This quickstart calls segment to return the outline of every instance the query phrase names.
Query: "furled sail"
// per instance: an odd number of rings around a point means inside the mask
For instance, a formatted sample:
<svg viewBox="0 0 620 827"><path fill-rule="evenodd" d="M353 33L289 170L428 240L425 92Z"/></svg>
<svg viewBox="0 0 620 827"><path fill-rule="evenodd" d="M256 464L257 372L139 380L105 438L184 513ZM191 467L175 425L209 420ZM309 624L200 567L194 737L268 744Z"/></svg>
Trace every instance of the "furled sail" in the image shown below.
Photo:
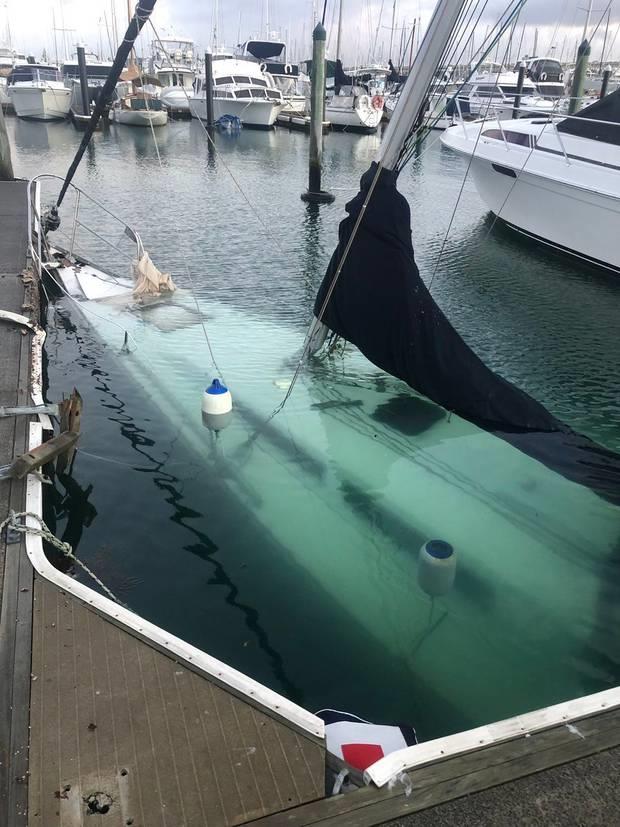
<svg viewBox="0 0 620 827"><path fill-rule="evenodd" d="M352 245L334 285L334 278L377 171L377 163L362 176L360 193L346 205L347 216L340 224L339 241L319 290L315 305L315 315L319 317L330 287L333 291L320 319L330 330L352 343L373 363L441 406L486 430L496 433L524 452L572 480L586 485L607 498L620 503L620 457L574 432L550 413L544 406L486 366L455 330L433 299L421 278L414 258L409 205L396 186L397 174L391 170L381 169Z"/></svg>
<svg viewBox="0 0 620 827"><path fill-rule="evenodd" d="M346 207L348 215L340 224L338 245L319 290L315 305L315 318L333 332L356 345L369 360L436 403L480 427L498 435L567 478L587 486L609 500L620 504L620 456L577 434L532 397L491 370L462 339L434 301L421 278L414 258L409 205L396 188L397 176L410 154L438 65L461 12L462 4L455 0L439 1L374 164L362 178L360 192ZM515 0L496 35L500 38L523 3ZM307 341L310 350L320 327L315 320Z"/></svg>

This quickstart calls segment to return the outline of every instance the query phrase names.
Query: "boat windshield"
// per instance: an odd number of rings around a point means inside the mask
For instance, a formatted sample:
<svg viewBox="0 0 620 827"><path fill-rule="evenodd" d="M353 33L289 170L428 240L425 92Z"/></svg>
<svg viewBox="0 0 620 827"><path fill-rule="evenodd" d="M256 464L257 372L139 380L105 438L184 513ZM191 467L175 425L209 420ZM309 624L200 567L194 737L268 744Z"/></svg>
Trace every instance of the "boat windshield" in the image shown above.
<svg viewBox="0 0 620 827"><path fill-rule="evenodd" d="M15 67L8 79L8 85L27 82L57 81L61 80L60 73L58 69L54 67L30 65Z"/></svg>
<svg viewBox="0 0 620 827"><path fill-rule="evenodd" d="M515 85L509 85L501 84L501 91L507 96L516 96L518 93L518 87ZM534 85L524 84L521 93L523 95L535 95L537 91Z"/></svg>

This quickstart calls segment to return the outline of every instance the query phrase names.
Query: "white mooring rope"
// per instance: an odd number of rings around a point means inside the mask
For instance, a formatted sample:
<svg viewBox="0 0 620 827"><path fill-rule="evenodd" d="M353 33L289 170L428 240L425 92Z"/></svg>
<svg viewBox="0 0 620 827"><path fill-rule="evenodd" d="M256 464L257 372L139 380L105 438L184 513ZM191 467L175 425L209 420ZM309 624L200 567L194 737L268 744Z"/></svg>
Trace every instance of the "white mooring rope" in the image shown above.
<svg viewBox="0 0 620 827"><path fill-rule="evenodd" d="M0 524L0 536L5 529L11 528L24 535L28 533L39 536L83 569L112 600L122 606L125 606L102 581L80 560L74 554L71 545L58 539L51 531L42 518L33 512L16 512L11 510L8 517ZM39 523L40 528L33 527L19 521L28 517L35 519Z"/></svg>

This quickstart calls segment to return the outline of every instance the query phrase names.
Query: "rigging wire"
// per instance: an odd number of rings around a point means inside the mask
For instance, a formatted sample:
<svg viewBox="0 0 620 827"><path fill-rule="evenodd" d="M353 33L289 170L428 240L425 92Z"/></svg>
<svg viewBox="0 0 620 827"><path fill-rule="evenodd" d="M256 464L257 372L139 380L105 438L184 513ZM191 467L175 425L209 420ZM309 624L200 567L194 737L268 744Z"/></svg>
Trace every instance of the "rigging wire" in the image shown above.
<svg viewBox="0 0 620 827"><path fill-rule="evenodd" d="M182 256L186 274L191 285L191 292L194 302L212 364L222 381L226 384L224 375L218 364L210 338L207 329L205 319L198 300L196 287L189 263L184 243L179 228L175 225L179 242L178 248ZM160 171L163 175L164 168L152 119L150 117L149 122L157 156ZM144 93L144 75L140 66L140 77L143 91ZM145 97L146 107L149 112L151 111L148 106L148 101ZM167 59L170 61L170 57L166 54Z"/></svg>
<svg viewBox="0 0 620 827"><path fill-rule="evenodd" d="M278 249L282 254L287 255L287 251L284 250L275 236L273 236L268 226L261 216L258 210L250 200L243 188L217 148L216 144L208 129L201 119L198 116L197 120L204 133L208 143L231 179L254 216L268 238ZM152 20L150 18L149 22L158 43L167 60L171 60L170 56L165 48ZM185 96L191 111L191 100L185 87L182 87Z"/></svg>
<svg viewBox="0 0 620 827"><path fill-rule="evenodd" d="M301 354L291 381L282 400L271 413L266 421L270 421L283 409L291 395L300 375L314 338L322 322L322 318L335 288L354 241L379 178L384 167L382 163L378 161L377 168L338 265L318 314L313 319L304 341ZM515 7L507 17L503 25L500 25L501 20L493 27L491 34L499 25L499 30L497 34L491 41L486 52L472 71L474 73L510 25L515 15L517 15L527 0L515 0ZM442 253L445 246L450 228L454 219L462 191L465 183L464 179L450 222L442 247ZM419 118L417 118L407 139L411 144L411 136L416 135L420 128ZM394 168L397 175L402 169L402 165ZM439 258L431 280L431 286L438 264ZM485 0L485 7L489 0ZM491 101L489 100L487 111Z"/></svg>
<svg viewBox="0 0 620 827"><path fill-rule="evenodd" d="M436 259L431 278L428 286L429 294L430 292L448 241L449 235L453 225L456 215L472 165L477 147L482 134L482 126L479 130L472 152L469 158L465 173L451 215L438 255ZM489 97L483 121L487 119L491 104L492 98ZM502 69L501 64L496 74L495 86L497 86ZM510 45L510 41L507 45L502 64L506 60ZM503 31L497 36L500 37L503 35ZM518 19L518 11L515 19Z"/></svg>

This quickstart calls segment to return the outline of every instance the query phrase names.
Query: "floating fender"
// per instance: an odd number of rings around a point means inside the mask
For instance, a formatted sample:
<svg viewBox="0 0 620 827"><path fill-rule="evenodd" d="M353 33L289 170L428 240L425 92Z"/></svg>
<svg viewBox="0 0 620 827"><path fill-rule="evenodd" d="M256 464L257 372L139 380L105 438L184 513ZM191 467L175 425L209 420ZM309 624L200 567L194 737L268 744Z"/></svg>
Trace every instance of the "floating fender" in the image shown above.
<svg viewBox="0 0 620 827"><path fill-rule="evenodd" d="M456 570L456 554L454 548L447 542L440 540L428 540L420 550L418 561L418 585L432 598L444 595L450 591L454 582Z"/></svg>
<svg viewBox="0 0 620 827"><path fill-rule="evenodd" d="M232 397L228 388L224 385L216 378L204 392L202 402L202 414L203 424L211 430L217 431L222 430L228 426L232 419Z"/></svg>

